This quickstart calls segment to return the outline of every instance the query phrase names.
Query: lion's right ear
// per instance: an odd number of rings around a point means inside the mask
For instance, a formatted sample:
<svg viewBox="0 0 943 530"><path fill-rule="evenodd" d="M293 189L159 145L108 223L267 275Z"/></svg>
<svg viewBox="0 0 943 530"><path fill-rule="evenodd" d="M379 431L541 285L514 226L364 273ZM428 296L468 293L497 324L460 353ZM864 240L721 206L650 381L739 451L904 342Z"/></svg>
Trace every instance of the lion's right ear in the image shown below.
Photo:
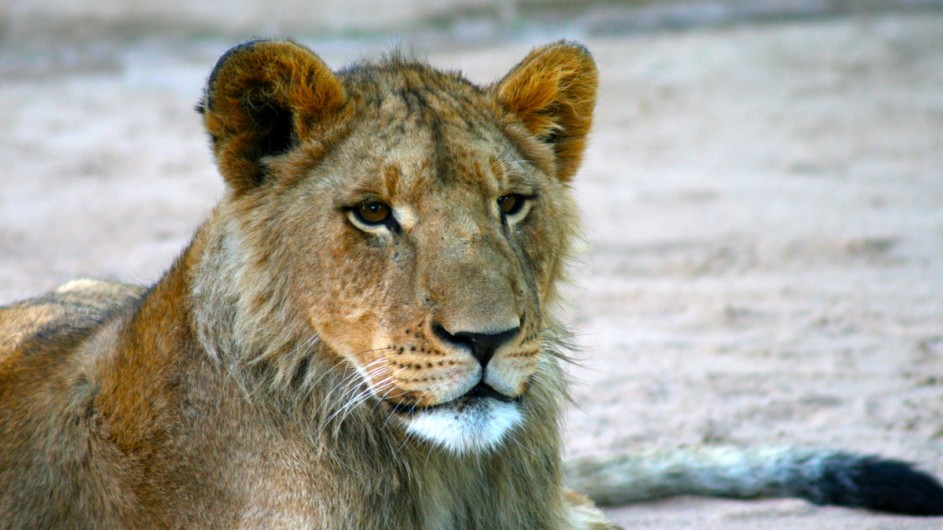
<svg viewBox="0 0 943 530"><path fill-rule="evenodd" d="M534 50L493 87L500 105L516 117L531 134L554 149L556 161L556 176L565 181L569 180L577 170L585 150L587 137L592 121L599 79L596 64L588 50L579 43L561 41Z"/></svg>
<svg viewBox="0 0 943 530"><path fill-rule="evenodd" d="M211 137L214 152L220 171L231 188L241 193L265 181L264 157L281 154L307 139L345 104L347 97L341 83L321 59L305 47L290 41L251 41L232 48L219 59L210 77L200 109L204 116L206 128Z"/></svg>

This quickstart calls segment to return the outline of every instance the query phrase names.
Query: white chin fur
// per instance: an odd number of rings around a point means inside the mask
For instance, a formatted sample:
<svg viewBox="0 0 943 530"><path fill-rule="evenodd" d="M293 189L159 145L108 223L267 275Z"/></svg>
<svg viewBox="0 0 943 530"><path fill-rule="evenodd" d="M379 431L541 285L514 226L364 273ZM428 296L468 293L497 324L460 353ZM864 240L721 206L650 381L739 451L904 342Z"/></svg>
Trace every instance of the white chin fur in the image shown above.
<svg viewBox="0 0 943 530"><path fill-rule="evenodd" d="M486 452L495 448L500 444L506 433L522 422L523 417L517 404L503 402L490 398L484 398L471 403L466 403L459 408L445 407L417 411L408 418L404 418L407 432L437 445L453 453Z"/></svg>

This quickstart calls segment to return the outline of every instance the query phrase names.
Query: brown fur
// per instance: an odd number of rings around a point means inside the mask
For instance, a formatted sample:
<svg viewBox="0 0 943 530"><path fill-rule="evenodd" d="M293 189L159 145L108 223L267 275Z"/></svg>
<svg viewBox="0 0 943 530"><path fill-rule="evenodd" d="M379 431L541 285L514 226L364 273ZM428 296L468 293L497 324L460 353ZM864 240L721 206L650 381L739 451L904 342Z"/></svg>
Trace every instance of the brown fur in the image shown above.
<svg viewBox="0 0 943 530"><path fill-rule="evenodd" d="M291 42L252 42L234 48L222 58L210 78L202 112L228 192L170 271L150 290L88 281L71 284L47 296L0 310L0 528L606 528L605 520L586 498L562 489L558 420L566 396L551 306L577 220L566 183L577 169L591 121L598 75L590 55L579 46L561 42L535 50L497 84L484 88L397 56L333 73L309 50ZM457 397L479 368L468 350L442 338L442 331L492 333L520 324L520 332L496 352L487 369L498 392L518 399L523 421L491 450L454 452L407 433L398 409L439 405ZM397 230L360 226L349 210L369 200L381 200L397 211ZM504 221L496 205L497 198L510 192L532 197L525 218Z"/></svg>

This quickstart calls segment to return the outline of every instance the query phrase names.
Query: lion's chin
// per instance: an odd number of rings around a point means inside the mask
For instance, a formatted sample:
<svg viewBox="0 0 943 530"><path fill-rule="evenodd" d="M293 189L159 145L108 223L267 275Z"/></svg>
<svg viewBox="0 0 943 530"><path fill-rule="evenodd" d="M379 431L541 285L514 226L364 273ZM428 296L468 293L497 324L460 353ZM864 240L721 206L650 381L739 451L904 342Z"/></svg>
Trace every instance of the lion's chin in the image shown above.
<svg viewBox="0 0 943 530"><path fill-rule="evenodd" d="M422 439L430 442L452 453L459 454L488 452L500 446L506 435L524 420L518 402L511 400L501 400L490 397L477 397L470 399L464 399L435 407L415 410L408 414L399 414L408 433Z"/></svg>

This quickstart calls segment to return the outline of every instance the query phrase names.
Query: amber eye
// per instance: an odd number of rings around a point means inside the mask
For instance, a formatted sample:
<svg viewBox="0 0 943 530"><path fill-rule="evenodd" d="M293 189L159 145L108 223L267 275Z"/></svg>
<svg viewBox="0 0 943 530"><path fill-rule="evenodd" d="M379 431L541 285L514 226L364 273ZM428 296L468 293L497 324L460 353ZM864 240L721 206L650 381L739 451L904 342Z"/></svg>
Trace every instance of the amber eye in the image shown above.
<svg viewBox="0 0 943 530"><path fill-rule="evenodd" d="M502 215L506 216L513 215L519 212L525 203L525 198L518 194L507 194L498 198L497 202Z"/></svg>
<svg viewBox="0 0 943 530"><path fill-rule="evenodd" d="M391 210L390 206L382 202L376 201L366 202L354 209L357 216L360 220L367 224L374 225L383 223L389 219L391 215Z"/></svg>

